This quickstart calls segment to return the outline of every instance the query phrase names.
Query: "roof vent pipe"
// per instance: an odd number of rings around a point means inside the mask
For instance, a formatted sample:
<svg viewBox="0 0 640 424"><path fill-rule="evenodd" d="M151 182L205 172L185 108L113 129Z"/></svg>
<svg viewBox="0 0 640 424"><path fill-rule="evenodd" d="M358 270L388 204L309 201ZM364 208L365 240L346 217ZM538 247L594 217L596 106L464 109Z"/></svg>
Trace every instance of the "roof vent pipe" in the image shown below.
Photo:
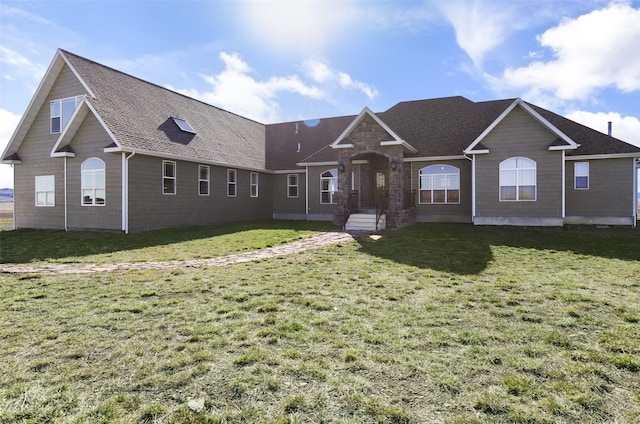
<svg viewBox="0 0 640 424"><path fill-rule="evenodd" d="M608 121L608 136L612 136L612 121Z"/></svg>

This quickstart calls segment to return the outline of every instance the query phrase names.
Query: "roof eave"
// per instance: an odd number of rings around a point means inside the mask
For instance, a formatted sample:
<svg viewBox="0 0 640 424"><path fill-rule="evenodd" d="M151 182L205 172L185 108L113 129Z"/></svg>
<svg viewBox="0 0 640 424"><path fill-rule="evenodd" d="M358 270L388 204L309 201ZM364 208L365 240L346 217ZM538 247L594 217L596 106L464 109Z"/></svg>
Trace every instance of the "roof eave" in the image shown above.
<svg viewBox="0 0 640 424"><path fill-rule="evenodd" d="M393 140L391 141L384 141L380 142L381 147L382 146L390 146L399 145L403 147L408 151L413 154L417 153L418 150L404 140Z"/></svg>

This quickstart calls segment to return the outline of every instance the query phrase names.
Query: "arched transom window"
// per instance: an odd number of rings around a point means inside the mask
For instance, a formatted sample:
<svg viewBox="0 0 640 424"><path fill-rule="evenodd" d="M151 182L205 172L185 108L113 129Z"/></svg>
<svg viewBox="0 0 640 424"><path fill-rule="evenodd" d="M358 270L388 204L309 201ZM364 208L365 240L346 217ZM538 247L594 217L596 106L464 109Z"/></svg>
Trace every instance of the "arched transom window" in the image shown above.
<svg viewBox="0 0 640 424"><path fill-rule="evenodd" d="M334 168L326 171L321 174L320 179L320 194L321 198L320 200L321 204L331 204L335 203L334 195L337 191L338 175L337 169Z"/></svg>
<svg viewBox="0 0 640 424"><path fill-rule="evenodd" d="M456 204L460 203L460 170L454 166L446 165L432 165L421 169L419 173L420 184L419 199L419 203L424 204Z"/></svg>
<svg viewBox="0 0 640 424"><path fill-rule="evenodd" d="M106 204L105 162L100 159L96 158L91 158L82 163L81 170L81 181L82 203L83 206L101 206Z"/></svg>
<svg viewBox="0 0 640 424"><path fill-rule="evenodd" d="M536 162L530 159L519 157L514 157L501 162L499 166L499 193L500 201L536 201Z"/></svg>

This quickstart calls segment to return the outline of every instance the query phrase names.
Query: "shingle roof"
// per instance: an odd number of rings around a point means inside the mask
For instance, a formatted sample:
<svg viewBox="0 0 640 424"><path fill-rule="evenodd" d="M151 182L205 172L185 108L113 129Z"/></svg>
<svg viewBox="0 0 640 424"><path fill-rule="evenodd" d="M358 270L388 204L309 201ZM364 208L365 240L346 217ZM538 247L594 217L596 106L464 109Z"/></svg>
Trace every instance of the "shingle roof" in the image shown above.
<svg viewBox="0 0 640 424"><path fill-rule="evenodd" d="M356 117L352 115L314 120L289 122L267 125L266 130L267 149L266 156L266 164L268 169L279 170L292 170L298 168L297 163L306 162L312 155L314 162L326 160L317 155L323 152L327 161L335 161L337 156L334 150L328 147ZM298 142L301 146L298 152Z"/></svg>
<svg viewBox="0 0 640 424"><path fill-rule="evenodd" d="M257 169L265 169L265 129L264 125L137 78L63 50L62 52L82 79L96 96L87 100L95 109L117 140L124 148L142 150L159 154ZM173 121L172 116L187 120L196 131L195 135L181 131Z"/></svg>
<svg viewBox="0 0 640 424"><path fill-rule="evenodd" d="M566 152L567 156L592 155L629 154L640 153L640 148L639 148L624 141L595 130L556 114L550 111L528 103L533 108L541 115L559 129L573 139L577 143L581 146L575 150L569 150Z"/></svg>
<svg viewBox="0 0 640 424"><path fill-rule="evenodd" d="M376 114L384 123L418 151L414 154L405 156L414 157L455 156L462 155L464 150L517 99L508 99L480 102L474 102L463 97L451 97L403 102L397 104L386 111ZM568 156L585 155L603 155L623 153L630 154L640 153L640 148L582 125L549 111L527 103L552 124L581 146L577 150L567 150ZM305 158L305 162L320 162L335 161L338 155L331 149L322 149L310 157ZM334 141L333 133L325 133L325 146ZM551 142L551 145L567 145L563 140ZM351 122L340 122L346 128Z"/></svg>
<svg viewBox="0 0 640 424"><path fill-rule="evenodd" d="M96 96L87 100L100 116L123 148L141 150L158 154L256 169L279 170L295 170L299 162L334 162L338 158L335 150L329 147L354 120L356 115L325 118L311 121L297 121L264 125L121 72L66 51L62 51L68 61ZM513 103L515 99L475 102L460 96L402 102L377 115L387 126L418 151L410 157L458 156ZM539 114L581 146L577 150L568 150L566 155L600 155L623 153L640 153L639 148L574 122L547 110L527 103ZM195 130L195 135L179 129L171 117L177 117L187 120Z"/></svg>

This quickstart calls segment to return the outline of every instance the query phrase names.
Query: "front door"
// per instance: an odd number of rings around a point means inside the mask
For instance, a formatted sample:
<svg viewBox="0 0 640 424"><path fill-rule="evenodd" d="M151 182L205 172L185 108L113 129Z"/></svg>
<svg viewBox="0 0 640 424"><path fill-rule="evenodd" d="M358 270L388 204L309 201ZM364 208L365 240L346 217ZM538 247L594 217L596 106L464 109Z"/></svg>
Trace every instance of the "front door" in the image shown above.
<svg viewBox="0 0 640 424"><path fill-rule="evenodd" d="M374 180L373 191L372 196L374 205L376 209L380 207L386 208L387 187L388 183L388 169L374 169Z"/></svg>

